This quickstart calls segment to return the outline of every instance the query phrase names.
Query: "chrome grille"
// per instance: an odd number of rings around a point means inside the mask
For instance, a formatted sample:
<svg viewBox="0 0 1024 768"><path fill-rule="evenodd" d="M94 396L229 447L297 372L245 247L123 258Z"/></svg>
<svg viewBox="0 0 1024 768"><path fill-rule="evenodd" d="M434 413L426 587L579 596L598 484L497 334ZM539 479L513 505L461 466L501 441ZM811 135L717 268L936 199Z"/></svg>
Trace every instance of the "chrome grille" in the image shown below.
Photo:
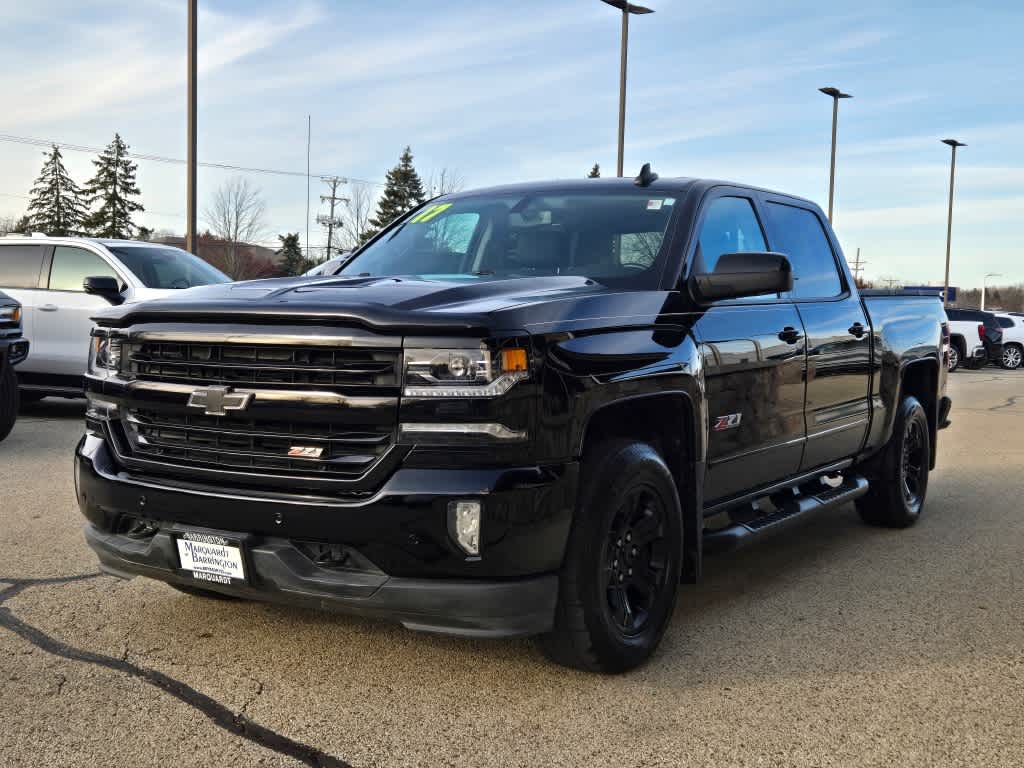
<svg viewBox="0 0 1024 768"><path fill-rule="evenodd" d="M242 344L151 341L131 341L124 345L124 374L137 380L175 382L202 385L219 385L269 388L322 389L334 390L347 387L389 387L398 385L399 354L398 350L319 346L247 345Z"/></svg>
<svg viewBox="0 0 1024 768"><path fill-rule="evenodd" d="M360 427L327 421L306 422L212 416L132 407L122 416L122 423L132 458L189 468L238 471L269 471L279 475L328 479L351 479L365 474L387 451L391 445L393 428L387 425ZM296 448L319 450L319 455L289 456L289 451Z"/></svg>

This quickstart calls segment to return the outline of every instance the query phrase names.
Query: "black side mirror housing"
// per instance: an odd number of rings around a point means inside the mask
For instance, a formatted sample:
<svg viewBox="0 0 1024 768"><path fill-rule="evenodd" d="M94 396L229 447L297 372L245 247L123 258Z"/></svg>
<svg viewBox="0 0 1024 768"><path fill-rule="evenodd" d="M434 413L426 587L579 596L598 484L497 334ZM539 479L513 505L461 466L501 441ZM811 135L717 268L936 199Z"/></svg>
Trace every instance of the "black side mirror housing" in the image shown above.
<svg viewBox="0 0 1024 768"><path fill-rule="evenodd" d="M124 297L121 292L119 283L116 278L109 276L92 276L84 278L83 287L85 292L92 295L101 296L113 305L121 305L124 301Z"/></svg>
<svg viewBox="0 0 1024 768"><path fill-rule="evenodd" d="M689 280L690 292L696 302L702 305L710 304L716 301L751 297L767 294L779 294L791 291L793 286L793 276L788 258L783 254L772 252L742 252L721 254L712 273L692 273Z"/></svg>

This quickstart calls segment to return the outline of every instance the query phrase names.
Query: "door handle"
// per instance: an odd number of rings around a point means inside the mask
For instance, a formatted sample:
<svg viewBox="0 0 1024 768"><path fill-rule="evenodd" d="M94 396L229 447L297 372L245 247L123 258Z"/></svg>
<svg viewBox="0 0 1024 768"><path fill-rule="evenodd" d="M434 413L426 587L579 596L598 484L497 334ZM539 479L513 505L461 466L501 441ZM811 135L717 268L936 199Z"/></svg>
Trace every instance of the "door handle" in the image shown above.
<svg viewBox="0 0 1024 768"><path fill-rule="evenodd" d="M38 307L39 311L50 312L55 312L59 309L57 305L51 304L45 304Z"/></svg>
<svg viewBox="0 0 1024 768"><path fill-rule="evenodd" d="M782 331L778 333L778 338L782 341L791 344L796 344L801 340L802 336L799 330L791 326L786 326Z"/></svg>
<svg viewBox="0 0 1024 768"><path fill-rule="evenodd" d="M855 322L848 330L848 332L858 339L865 335L867 329L859 322Z"/></svg>

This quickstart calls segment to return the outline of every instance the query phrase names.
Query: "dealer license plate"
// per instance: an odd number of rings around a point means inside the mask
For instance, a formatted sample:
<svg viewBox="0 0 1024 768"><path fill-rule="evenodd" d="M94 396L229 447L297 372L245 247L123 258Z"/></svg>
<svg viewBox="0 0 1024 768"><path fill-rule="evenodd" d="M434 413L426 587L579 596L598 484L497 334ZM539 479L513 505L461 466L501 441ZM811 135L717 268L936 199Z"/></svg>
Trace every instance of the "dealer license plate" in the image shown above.
<svg viewBox="0 0 1024 768"><path fill-rule="evenodd" d="M236 581L244 581L245 577L243 554L241 547L231 540L216 535L189 532L179 536L177 544L181 568L192 573L194 579L229 585Z"/></svg>

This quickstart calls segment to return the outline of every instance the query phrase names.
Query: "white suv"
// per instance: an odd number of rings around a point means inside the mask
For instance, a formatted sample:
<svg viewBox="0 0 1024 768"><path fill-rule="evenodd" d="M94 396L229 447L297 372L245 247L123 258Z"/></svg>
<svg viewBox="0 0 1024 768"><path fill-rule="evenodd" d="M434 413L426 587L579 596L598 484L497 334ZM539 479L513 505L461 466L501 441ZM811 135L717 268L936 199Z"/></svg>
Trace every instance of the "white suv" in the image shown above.
<svg viewBox="0 0 1024 768"><path fill-rule="evenodd" d="M1019 368L1024 362L1024 317L1014 313L995 313L996 318L1003 330L1003 348L1001 361L1002 367L1012 370Z"/></svg>
<svg viewBox="0 0 1024 768"><path fill-rule="evenodd" d="M90 239L86 238L9 235L0 239L0 289L22 304L24 336L31 342L29 357L19 366L18 377L23 399L37 399L48 395L80 396L89 348L88 341L93 325L90 318L98 310L109 305L167 296L179 289L231 281L228 277L192 254L174 247L139 241Z"/></svg>

